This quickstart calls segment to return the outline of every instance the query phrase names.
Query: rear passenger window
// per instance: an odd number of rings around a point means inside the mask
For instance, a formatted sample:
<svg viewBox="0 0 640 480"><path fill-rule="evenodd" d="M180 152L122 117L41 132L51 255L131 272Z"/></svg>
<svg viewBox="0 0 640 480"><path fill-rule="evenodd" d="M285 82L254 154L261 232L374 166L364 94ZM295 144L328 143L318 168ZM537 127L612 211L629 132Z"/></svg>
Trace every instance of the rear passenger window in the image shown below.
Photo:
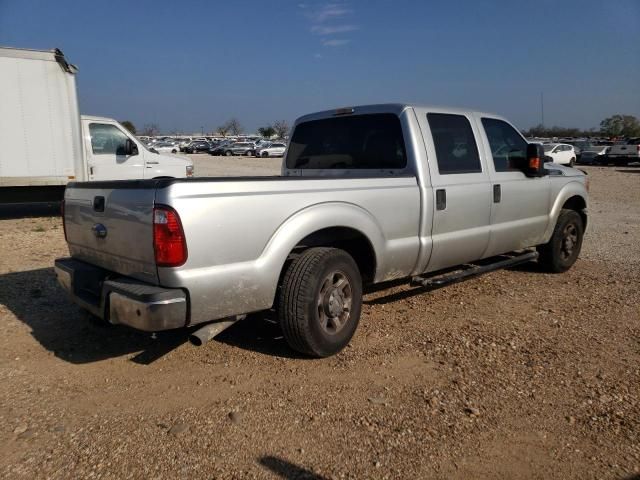
<svg viewBox="0 0 640 480"><path fill-rule="evenodd" d="M471 126L467 118L461 115L429 113L427 118L433 137L437 160L439 174L457 174L481 172L481 166L477 147Z"/></svg>
<svg viewBox="0 0 640 480"><path fill-rule="evenodd" d="M496 172L512 171L519 170L518 165L522 165L522 163L526 157L527 143L515 129L505 122L497 119L483 118L482 123L488 139L492 154L494 165Z"/></svg>
<svg viewBox="0 0 640 480"><path fill-rule="evenodd" d="M288 169L401 169L406 167L407 161L400 119L395 114L366 114L319 119L298 124L295 129L287 152L286 165Z"/></svg>

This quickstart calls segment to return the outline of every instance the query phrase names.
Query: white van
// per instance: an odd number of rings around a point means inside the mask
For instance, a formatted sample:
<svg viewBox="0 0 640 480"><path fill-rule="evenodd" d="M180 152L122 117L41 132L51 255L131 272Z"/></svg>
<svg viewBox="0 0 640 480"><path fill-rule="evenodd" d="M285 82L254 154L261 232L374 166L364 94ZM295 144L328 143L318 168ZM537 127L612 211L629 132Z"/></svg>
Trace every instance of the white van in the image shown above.
<svg viewBox="0 0 640 480"><path fill-rule="evenodd" d="M60 50L44 51L0 47L0 203L11 203L16 201L61 199L64 187L68 181L83 181L172 177L178 178L193 176L193 164L190 159L174 155L154 153L115 120L100 117L80 116L75 83L76 67L68 63Z"/></svg>

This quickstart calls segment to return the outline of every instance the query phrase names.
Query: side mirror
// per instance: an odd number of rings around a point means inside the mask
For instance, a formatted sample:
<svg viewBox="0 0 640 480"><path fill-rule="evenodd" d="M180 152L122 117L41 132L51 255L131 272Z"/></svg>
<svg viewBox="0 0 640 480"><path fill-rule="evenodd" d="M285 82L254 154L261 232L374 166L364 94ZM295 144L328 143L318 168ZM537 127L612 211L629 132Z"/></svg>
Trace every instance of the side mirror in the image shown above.
<svg viewBox="0 0 640 480"><path fill-rule="evenodd" d="M541 177L546 175L546 172L544 168L544 150L541 144L528 144L527 147L526 163L523 169L526 176L531 177Z"/></svg>
<svg viewBox="0 0 640 480"><path fill-rule="evenodd" d="M127 138L125 142L124 154L127 156L131 156L138 155L139 151L137 146L131 139Z"/></svg>

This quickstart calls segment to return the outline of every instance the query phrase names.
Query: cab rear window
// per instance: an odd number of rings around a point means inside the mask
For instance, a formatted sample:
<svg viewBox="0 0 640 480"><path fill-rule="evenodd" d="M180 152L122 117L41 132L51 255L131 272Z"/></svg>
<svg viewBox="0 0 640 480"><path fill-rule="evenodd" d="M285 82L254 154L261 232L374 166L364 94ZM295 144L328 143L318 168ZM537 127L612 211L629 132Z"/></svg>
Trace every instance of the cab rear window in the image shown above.
<svg viewBox="0 0 640 480"><path fill-rule="evenodd" d="M290 143L286 161L287 168L292 169L404 169L407 164L406 151L399 118L393 114L367 114L323 119L305 122L296 126Z"/></svg>

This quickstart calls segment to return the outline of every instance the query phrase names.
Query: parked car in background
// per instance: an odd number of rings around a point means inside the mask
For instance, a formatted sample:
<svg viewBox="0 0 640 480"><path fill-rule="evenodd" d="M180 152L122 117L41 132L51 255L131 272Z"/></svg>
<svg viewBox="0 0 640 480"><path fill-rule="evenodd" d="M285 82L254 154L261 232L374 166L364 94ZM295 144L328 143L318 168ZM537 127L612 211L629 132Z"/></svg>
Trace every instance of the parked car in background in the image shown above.
<svg viewBox="0 0 640 480"><path fill-rule="evenodd" d="M634 138L621 142L617 142L612 145L607 155L607 161L616 165L626 165L632 162L640 162L640 138Z"/></svg>
<svg viewBox="0 0 640 480"><path fill-rule="evenodd" d="M224 155L226 147L227 147L235 142L231 140L224 140L212 146L209 150L209 154L215 156L217 156Z"/></svg>
<svg viewBox="0 0 640 480"><path fill-rule="evenodd" d="M244 155L249 156L253 155L255 148L254 143L245 142L237 142L226 146L224 149L224 156L240 155Z"/></svg>
<svg viewBox="0 0 640 480"><path fill-rule="evenodd" d="M263 158L272 157L279 157L283 156L286 149L286 144L279 142L273 142L270 146L262 148L257 149L255 153L255 157L265 157Z"/></svg>
<svg viewBox="0 0 640 480"><path fill-rule="evenodd" d="M179 147L177 144L170 142L158 142L149 147L160 153L162 152L167 153L175 153L179 152Z"/></svg>
<svg viewBox="0 0 640 480"><path fill-rule="evenodd" d="M551 158L553 163L572 166L576 163L576 154L573 146L568 144L553 143L543 145L545 155Z"/></svg>
<svg viewBox="0 0 640 480"><path fill-rule="evenodd" d="M577 159L577 163L590 165L597 164L606 164L607 162L606 155L610 147L605 145L593 145L583 150L581 154Z"/></svg>
<svg viewBox="0 0 640 480"><path fill-rule="evenodd" d="M187 153L198 153L209 152L211 146L208 142L204 141L193 141L183 149Z"/></svg>
<svg viewBox="0 0 640 480"><path fill-rule="evenodd" d="M182 139L179 143L179 149L180 151L184 151L184 148L188 145L193 141L191 137L187 137L189 138Z"/></svg>

